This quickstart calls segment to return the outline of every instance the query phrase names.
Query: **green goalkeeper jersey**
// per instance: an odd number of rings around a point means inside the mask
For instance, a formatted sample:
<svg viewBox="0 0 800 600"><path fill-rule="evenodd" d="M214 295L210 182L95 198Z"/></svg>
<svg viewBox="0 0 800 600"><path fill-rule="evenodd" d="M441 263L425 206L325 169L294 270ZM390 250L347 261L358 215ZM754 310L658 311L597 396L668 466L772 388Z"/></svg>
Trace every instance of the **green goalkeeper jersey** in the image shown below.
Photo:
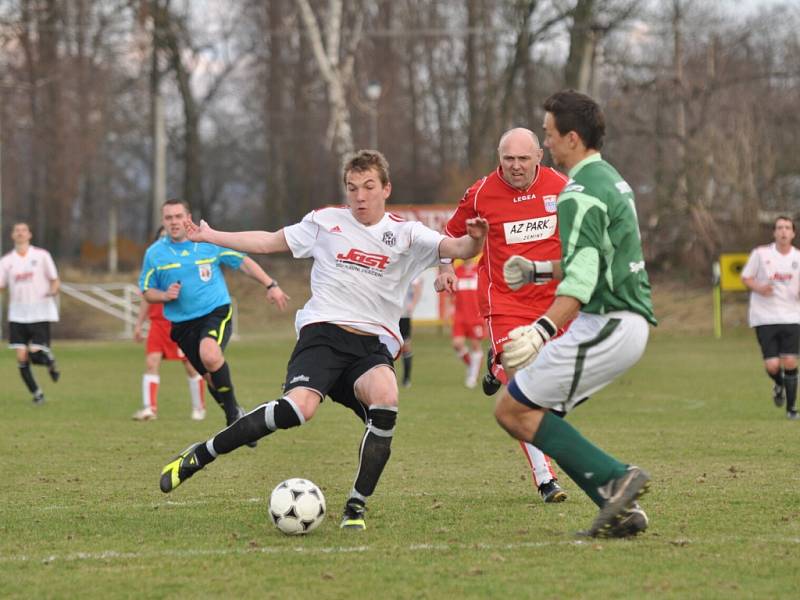
<svg viewBox="0 0 800 600"><path fill-rule="evenodd" d="M630 186L611 165L596 152L577 164L569 172L570 180L558 197L557 209L559 229L562 242L562 280L555 295L572 297L582 302L582 312L601 314L621 310L638 313L655 325L650 285L645 268L633 192Z"/></svg>

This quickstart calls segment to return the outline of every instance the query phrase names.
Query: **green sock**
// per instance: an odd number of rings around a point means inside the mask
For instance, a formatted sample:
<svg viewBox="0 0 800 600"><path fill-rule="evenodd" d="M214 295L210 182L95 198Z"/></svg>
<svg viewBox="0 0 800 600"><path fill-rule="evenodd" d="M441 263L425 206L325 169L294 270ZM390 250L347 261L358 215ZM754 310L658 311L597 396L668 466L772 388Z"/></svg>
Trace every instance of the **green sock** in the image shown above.
<svg viewBox="0 0 800 600"><path fill-rule="evenodd" d="M598 506L602 506L604 502L596 490L609 481L624 474L627 466L607 454L587 440L565 420L547 411L532 442L544 453L552 457L574 482L581 487Z"/></svg>

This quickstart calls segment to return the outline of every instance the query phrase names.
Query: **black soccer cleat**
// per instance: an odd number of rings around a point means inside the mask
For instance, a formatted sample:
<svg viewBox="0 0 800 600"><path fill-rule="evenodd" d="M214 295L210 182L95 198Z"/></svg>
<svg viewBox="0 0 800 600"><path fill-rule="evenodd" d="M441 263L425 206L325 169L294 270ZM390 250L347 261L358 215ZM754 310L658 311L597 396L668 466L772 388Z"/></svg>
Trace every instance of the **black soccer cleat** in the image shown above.
<svg viewBox="0 0 800 600"><path fill-rule="evenodd" d="M608 531L607 537L614 538L625 538L634 537L646 530L649 524L649 520L643 509L639 505L637 501L632 506L625 511L611 527Z"/></svg>
<svg viewBox="0 0 800 600"><path fill-rule="evenodd" d="M491 347L487 353L487 358L486 362L487 372L482 379L482 389L485 395L490 396L494 395L499 390L503 383L492 375L492 369L494 362L494 352Z"/></svg>
<svg viewBox="0 0 800 600"><path fill-rule="evenodd" d="M556 479L552 479L548 482L542 484L537 488L545 503L559 503L565 501L567 498L567 494L558 484Z"/></svg>
<svg viewBox="0 0 800 600"><path fill-rule="evenodd" d="M163 468L160 479L160 488L162 492L169 493L180 485L195 473L203 468L198 461L195 452L196 448L205 442L200 442L192 445L179 454L177 457Z"/></svg>
<svg viewBox="0 0 800 600"><path fill-rule="evenodd" d="M787 411L786 416L788 420L796 420L800 419L800 414L795 410L791 410Z"/></svg>
<svg viewBox="0 0 800 600"><path fill-rule="evenodd" d="M650 476L638 467L630 465L622 476L611 480L598 489L599 495L605 499L605 503L586 534L591 537L609 537L613 526L625 515L628 510L633 508L637 500L648 491Z"/></svg>
<svg viewBox="0 0 800 600"><path fill-rule="evenodd" d="M53 382L57 382L60 378L60 372L57 367L55 360L53 360L48 367L48 373L50 377Z"/></svg>
<svg viewBox="0 0 800 600"><path fill-rule="evenodd" d="M365 517L366 507L362 504L351 500L346 503L343 513L342 519L340 524L340 528L354 530L365 530L366 528Z"/></svg>
<svg viewBox="0 0 800 600"><path fill-rule="evenodd" d="M34 394L32 400L33 404L38 406L44 404L45 402L45 398L43 393L41 390L37 390Z"/></svg>
<svg viewBox="0 0 800 600"><path fill-rule="evenodd" d="M784 404L786 395L784 385L774 384L773 389L773 401L776 407L781 408Z"/></svg>

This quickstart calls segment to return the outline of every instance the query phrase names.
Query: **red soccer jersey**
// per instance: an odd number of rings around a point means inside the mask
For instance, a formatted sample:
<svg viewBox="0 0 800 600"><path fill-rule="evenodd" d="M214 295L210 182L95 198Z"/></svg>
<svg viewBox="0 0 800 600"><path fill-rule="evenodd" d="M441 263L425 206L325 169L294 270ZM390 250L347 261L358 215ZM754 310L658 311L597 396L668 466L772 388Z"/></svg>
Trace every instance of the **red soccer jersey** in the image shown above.
<svg viewBox="0 0 800 600"><path fill-rule="evenodd" d="M485 218L489 222L490 229L479 266L480 313L485 317L492 315L511 315L533 319L544 313L553 300L557 282L541 285L528 285L513 293L503 279L503 265L511 255L521 255L532 260L561 260L561 245L557 227L556 204L558 195L567 182L567 178L555 170L540 165L530 186L525 191L514 188L504 180L499 167L491 174L477 181L467 190L456 211L446 225L445 232L454 238L466 234L466 220L478 216Z"/></svg>
<svg viewBox="0 0 800 600"><path fill-rule="evenodd" d="M454 295L454 306L455 318L464 320L481 321L481 317L479 305L478 280L478 264L472 261L468 261L461 264L455 268L456 282L456 291Z"/></svg>

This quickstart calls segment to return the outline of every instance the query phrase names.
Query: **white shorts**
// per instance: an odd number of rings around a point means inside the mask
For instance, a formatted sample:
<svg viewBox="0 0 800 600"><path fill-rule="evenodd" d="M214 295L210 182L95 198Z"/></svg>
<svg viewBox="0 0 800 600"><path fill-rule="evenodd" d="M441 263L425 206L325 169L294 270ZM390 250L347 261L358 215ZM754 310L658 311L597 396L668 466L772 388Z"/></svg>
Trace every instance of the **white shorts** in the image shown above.
<svg viewBox="0 0 800 600"><path fill-rule="evenodd" d="M508 391L517 401L532 407L536 406L567 413L579 403L601 389L630 368L641 358L647 343L649 332L648 322L640 315L626 311L618 311L602 315L582 313L572 322L565 334L545 345L534 362L518 371L509 385Z"/></svg>

